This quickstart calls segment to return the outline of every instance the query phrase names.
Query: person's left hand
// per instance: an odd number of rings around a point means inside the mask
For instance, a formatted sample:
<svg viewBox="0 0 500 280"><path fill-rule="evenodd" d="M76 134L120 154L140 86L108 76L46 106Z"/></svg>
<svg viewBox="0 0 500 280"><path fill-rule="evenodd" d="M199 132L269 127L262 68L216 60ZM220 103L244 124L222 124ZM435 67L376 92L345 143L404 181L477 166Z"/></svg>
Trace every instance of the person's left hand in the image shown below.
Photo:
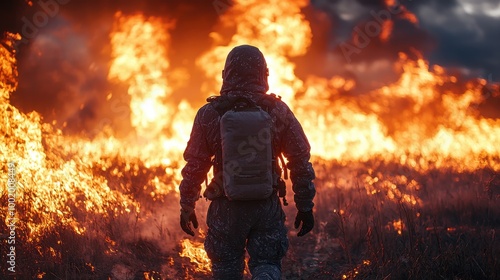
<svg viewBox="0 0 500 280"><path fill-rule="evenodd" d="M298 211L298 212L295 219L295 224L294 222L295 229L299 228L299 227L302 222L302 226L300 230L297 235L298 237L302 236L306 234L312 230L314 226L314 218L312 210L305 212Z"/></svg>

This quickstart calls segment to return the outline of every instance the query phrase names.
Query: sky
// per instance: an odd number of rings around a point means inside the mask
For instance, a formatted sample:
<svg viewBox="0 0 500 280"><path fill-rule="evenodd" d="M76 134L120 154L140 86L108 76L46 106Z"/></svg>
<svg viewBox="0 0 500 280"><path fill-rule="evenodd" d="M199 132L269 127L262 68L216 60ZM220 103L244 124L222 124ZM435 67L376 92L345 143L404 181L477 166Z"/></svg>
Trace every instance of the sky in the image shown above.
<svg viewBox="0 0 500 280"><path fill-rule="evenodd" d="M86 127L85 121L99 114L99 104L103 103L105 96L101 93L109 90L106 79L109 56L109 34L115 12L119 10L128 13L140 11L147 15L175 19L175 27L171 31L171 66L192 68L192 80L184 91L198 91L202 73L195 68L194 60L213 46L209 34L215 28L224 8L231 5L231 0L153 0L135 1L113 0L41 0L32 2L25 0L4 0L0 5L0 33L9 32L22 34L24 38L18 45L19 87L10 100L17 107L26 112L34 110L42 114L48 121L55 119L73 122L75 128ZM355 78L361 91L368 91L396 80L392 65L398 58L398 53L420 54L432 64L441 65L451 72L465 78L483 78L493 82L500 82L500 0L392 0L396 8L398 3L405 5L405 10L389 10L385 0L310 0L310 4L302 10L312 29L313 39L308 54L294 59L301 67L297 67L296 73L300 78L310 74L327 77L338 75ZM394 23L391 36L385 41L368 35L367 47L360 48L358 32L377 22L377 17L384 14L390 16ZM36 20L42 23L39 28L29 27ZM418 23L412 23L409 19L414 13ZM35 16L45 13L46 23L43 16L35 20ZM78 109L82 103L86 103L85 110Z"/></svg>
<svg viewBox="0 0 500 280"><path fill-rule="evenodd" d="M447 67L458 68L472 76L479 76L500 81L500 1L496 0L417 0L409 1L401 0L400 3L405 5L408 10L416 15L419 21L418 27L406 25L401 21L397 22L394 30L398 33L399 45L403 41L409 41L423 50L426 59L433 63ZM354 27L361 22L373 20L372 11L377 12L383 9L382 1L372 0L311 0L312 4L322 10L327 11L336 26L332 31L332 47L335 48L350 36Z"/></svg>

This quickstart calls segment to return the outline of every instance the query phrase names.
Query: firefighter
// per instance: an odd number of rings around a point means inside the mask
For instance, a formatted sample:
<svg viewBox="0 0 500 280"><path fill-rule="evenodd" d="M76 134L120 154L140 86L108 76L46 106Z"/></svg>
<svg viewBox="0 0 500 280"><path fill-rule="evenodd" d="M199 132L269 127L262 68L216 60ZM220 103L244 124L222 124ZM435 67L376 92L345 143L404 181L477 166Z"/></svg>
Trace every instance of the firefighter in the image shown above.
<svg viewBox="0 0 500 280"><path fill-rule="evenodd" d="M211 259L213 279L243 279L245 249L249 255L248 267L254 279L281 279L281 261L288 249L288 239L284 213L278 191L274 191L268 198L257 200L230 200L225 194L215 176L203 195L211 200L206 219L208 230L204 244L207 255ZM300 228L297 235L302 237L314 228L313 199L316 193L313 181L315 175L310 159L310 146L301 126L290 109L284 102L277 100L269 111L272 122L273 155L283 154L287 158L286 167L289 171L297 214L294 223L296 229ZM214 164L214 175L221 171L220 161L216 160L221 148L221 133L220 128L221 112L211 102L198 109L189 140L183 156L187 163L182 170L183 178L180 185L180 204L181 208L180 223L182 230L188 234L194 236L193 227L197 229L198 223L195 212L195 203L200 198L201 186L205 179L210 168ZM222 76L223 82L220 92L220 97L246 97L256 102L269 91L268 80L268 68L264 57L258 48L248 45L234 47L227 56Z"/></svg>

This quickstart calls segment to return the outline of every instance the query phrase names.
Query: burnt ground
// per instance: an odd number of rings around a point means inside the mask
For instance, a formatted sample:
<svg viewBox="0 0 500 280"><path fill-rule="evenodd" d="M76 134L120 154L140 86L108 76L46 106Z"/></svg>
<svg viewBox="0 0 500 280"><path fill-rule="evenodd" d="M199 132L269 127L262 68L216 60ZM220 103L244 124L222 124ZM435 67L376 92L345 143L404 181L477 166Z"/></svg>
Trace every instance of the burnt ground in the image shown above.
<svg viewBox="0 0 500 280"><path fill-rule="evenodd" d="M438 168L422 171L392 163L371 161L346 165L335 163L315 162L318 177L316 181L317 192L315 211L316 225L311 233L303 237L296 237L292 224L295 214L293 203L285 207L291 247L283 261L283 279L500 279L500 245L498 239L500 231L500 174L488 168L469 172ZM182 251L181 241L187 238L178 228L178 195L174 191L152 199L149 194L154 188L153 179L157 177L164 182L172 181L173 177L165 175L164 167L146 167L139 163L133 163L135 171L125 176L105 171L96 164L93 176L104 176L108 181L109 187L140 202L140 212L120 213L109 210L113 215L95 215L74 207L74 215L88 230L82 234L76 234L72 227L61 220L49 231L45 232L36 240L29 240L22 218L30 217L33 206L19 201L20 224L16 234L16 275L7 271L6 254L1 255L1 274L16 279L209 279L209 272L191 258L179 256ZM125 163L118 158L110 160L109 170L124 170ZM8 250L6 224L1 223L2 253ZM207 203L201 200L197 207L199 220L204 222ZM204 223L201 221L201 232L189 239L199 246L203 240ZM6 193L2 193L2 201L7 199ZM0 218L6 220L3 210ZM292 201L290 190L287 197Z"/></svg>

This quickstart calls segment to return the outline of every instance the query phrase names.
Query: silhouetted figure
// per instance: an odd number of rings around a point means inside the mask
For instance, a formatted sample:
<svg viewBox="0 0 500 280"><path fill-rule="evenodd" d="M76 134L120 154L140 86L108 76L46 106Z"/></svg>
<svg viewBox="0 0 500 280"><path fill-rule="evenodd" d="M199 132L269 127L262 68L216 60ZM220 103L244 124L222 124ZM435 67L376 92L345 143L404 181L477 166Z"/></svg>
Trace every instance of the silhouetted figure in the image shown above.
<svg viewBox="0 0 500 280"><path fill-rule="evenodd" d="M197 229L198 223L194 210L196 201L200 198L201 187L210 168L214 166L214 177L203 194L211 201L207 215L208 230L204 246L211 261L214 279L243 279L245 248L249 254L249 269L254 279L281 279L281 261L288 248L287 230L284 225L285 217L279 196L284 198L285 184L281 178L289 169L297 212L294 227L302 226L297 236L303 236L314 227L313 200L316 192L312 180L316 177L310 161L310 146L300 124L286 104L277 97L268 93L268 68L264 57L258 48L246 44L234 48L228 55L222 75L223 83L219 96L208 99L209 103L200 108L195 118L190 138L183 156L187 162L182 171L183 180L180 185L181 227L187 233L194 236L191 224ZM287 158L286 169L284 164L282 154Z"/></svg>

